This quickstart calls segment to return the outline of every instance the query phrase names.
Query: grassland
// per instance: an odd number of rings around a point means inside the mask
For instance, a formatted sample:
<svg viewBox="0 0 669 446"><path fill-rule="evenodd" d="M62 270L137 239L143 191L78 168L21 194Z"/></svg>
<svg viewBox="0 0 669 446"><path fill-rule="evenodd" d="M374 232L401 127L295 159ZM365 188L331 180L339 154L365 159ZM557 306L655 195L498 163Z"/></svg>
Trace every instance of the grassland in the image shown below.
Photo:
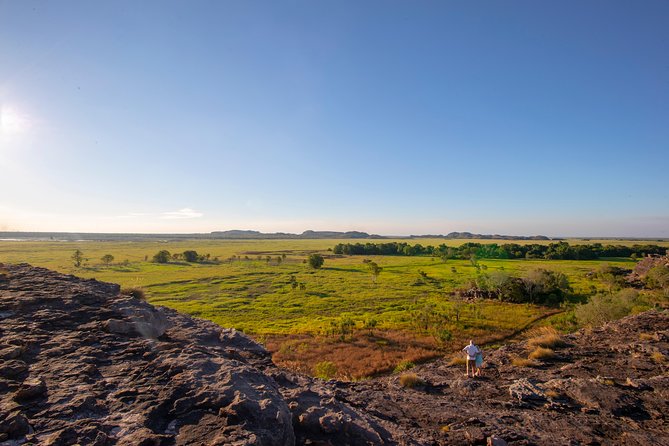
<svg viewBox="0 0 669 446"><path fill-rule="evenodd" d="M449 292L476 276L476 269L466 260L443 261L428 257L370 256L383 270L375 282L359 256L335 256L327 250L343 240L196 240L169 242L0 242L0 262L25 262L84 277L119 283L123 286L143 287L152 303L166 306L246 332L267 345L278 363L309 373L318 362L330 361L336 365L338 377L357 378L393 369L400 361L417 361L449 352L470 336L483 341L501 339L556 310L544 307L488 301L462 304L453 300ZM587 295L604 286L585 276L605 261L483 260L487 272L502 270L517 276L538 267L560 271L567 275L576 295ZM221 264L192 264L181 262L158 264L149 261L162 248L172 252L195 251L222 259ZM448 316L444 326L453 336L450 340L439 339L416 326L414 315L422 310ZM319 270L310 269L303 261L313 251L326 256L325 266ZM355 323L353 333L343 335L328 333L334 324L346 319ZM420 239L411 243L460 245L464 240ZM70 258L75 249L83 250L87 263L76 269ZM605 259L608 264L630 268L633 264L631 259ZM99 259L106 254L114 255L114 264L105 267ZM290 286L292 275L304 288Z"/></svg>

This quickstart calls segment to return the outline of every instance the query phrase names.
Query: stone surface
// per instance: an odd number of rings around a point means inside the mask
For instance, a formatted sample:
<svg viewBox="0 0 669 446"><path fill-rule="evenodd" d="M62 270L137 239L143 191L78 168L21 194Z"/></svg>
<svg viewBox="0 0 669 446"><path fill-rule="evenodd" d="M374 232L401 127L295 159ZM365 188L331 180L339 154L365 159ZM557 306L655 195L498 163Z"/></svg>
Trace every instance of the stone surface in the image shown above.
<svg viewBox="0 0 669 446"><path fill-rule="evenodd" d="M120 294L117 285L82 279L27 265L8 265L9 278L0 284L0 414L0 445L36 444L55 445L87 444L100 445L290 445L333 438L340 444L396 443L392 433L384 429L370 416L333 397L333 386L307 377L298 377L280 372L273 364L268 352L243 334ZM293 412L289 408L288 402L297 404Z"/></svg>
<svg viewBox="0 0 669 446"><path fill-rule="evenodd" d="M6 278L0 282L0 446L28 444L51 445L306 445L443 445L458 444L504 445L669 444L669 377L663 356L669 357L669 314L653 310L601 327L567 336L568 345L558 350L558 358L535 368L513 367L511 358L528 354L523 342L487 352L484 378L463 378L464 369L441 359L412 369L429 385L419 389L403 389L396 375L352 383L318 380L277 368L264 348L240 332L177 313L119 293L117 285L81 279L26 265L8 265Z"/></svg>

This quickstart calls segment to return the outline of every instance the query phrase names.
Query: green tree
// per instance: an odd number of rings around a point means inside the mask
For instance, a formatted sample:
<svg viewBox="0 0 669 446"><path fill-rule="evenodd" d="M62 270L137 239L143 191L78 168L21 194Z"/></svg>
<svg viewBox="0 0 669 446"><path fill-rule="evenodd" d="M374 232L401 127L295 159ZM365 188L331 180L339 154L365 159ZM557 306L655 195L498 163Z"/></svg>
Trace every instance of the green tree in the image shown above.
<svg viewBox="0 0 669 446"><path fill-rule="evenodd" d="M165 250L161 250L153 256L153 262L158 263L168 263L171 257L171 255L169 251Z"/></svg>
<svg viewBox="0 0 669 446"><path fill-rule="evenodd" d="M194 263L198 261L199 260L199 256L197 252L193 250L187 250L182 253L183 259L187 262ZM165 263L163 262L158 262L161 263Z"/></svg>
<svg viewBox="0 0 669 446"><path fill-rule="evenodd" d="M382 272L383 268L381 267L376 263L372 261L368 261L370 262L366 262L368 268L372 276L372 279L373 283L376 283L378 277L381 272Z"/></svg>
<svg viewBox="0 0 669 446"><path fill-rule="evenodd" d="M76 249L71 258L73 261L75 267L80 267L84 259L82 250Z"/></svg>
<svg viewBox="0 0 669 446"><path fill-rule="evenodd" d="M107 266L109 266L114 259L114 256L110 254L106 254L102 256L101 261Z"/></svg>
<svg viewBox="0 0 669 446"><path fill-rule="evenodd" d="M308 256L308 263L312 268L316 269L320 269L324 263L324 259L320 254L314 253Z"/></svg>

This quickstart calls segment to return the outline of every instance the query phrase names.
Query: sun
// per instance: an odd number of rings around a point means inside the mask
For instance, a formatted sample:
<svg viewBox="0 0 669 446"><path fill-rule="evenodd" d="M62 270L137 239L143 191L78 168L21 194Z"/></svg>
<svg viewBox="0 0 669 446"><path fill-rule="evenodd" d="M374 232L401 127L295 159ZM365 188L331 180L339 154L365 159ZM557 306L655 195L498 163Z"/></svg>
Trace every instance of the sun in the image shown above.
<svg viewBox="0 0 669 446"><path fill-rule="evenodd" d="M0 110L0 134L7 135L11 135L23 133L28 129L29 123L27 116L10 107L3 106Z"/></svg>

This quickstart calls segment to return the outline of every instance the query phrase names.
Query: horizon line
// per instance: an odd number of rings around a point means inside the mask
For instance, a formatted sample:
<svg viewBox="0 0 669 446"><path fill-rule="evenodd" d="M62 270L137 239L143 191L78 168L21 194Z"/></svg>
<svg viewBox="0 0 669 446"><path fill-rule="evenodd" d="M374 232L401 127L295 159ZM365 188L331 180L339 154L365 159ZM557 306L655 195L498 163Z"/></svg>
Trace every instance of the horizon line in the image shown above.
<svg viewBox="0 0 669 446"><path fill-rule="evenodd" d="M261 235L275 235L279 234L294 235L298 236L310 231L315 233L324 232L328 232L340 234L353 233L363 233L371 237L377 236L392 239L427 238L446 238L447 235L453 233L478 235L488 237L493 240L508 237L524 238L529 239L536 237L545 237L551 240L568 239L631 240L653 240L664 241L669 240L669 238L660 236L625 236L573 235L558 235L560 236L539 234L529 235L518 235L495 233L477 233L469 231L451 231L445 234L411 234L407 235L389 234L370 233L366 231L352 230L343 231L323 230L314 230L308 229L301 232L288 232L284 231L266 232L250 229L229 229L225 230L216 230L208 232L101 232L79 231L35 231L13 230L1 230L0 234L70 234L74 235L78 234L85 235L133 235L140 236L144 235L157 236L168 236L211 235L217 233L231 232L235 231L246 232L255 232ZM470 238L464 238L461 240L474 239L478 239L475 237ZM244 239L244 237L239 237L235 239Z"/></svg>

